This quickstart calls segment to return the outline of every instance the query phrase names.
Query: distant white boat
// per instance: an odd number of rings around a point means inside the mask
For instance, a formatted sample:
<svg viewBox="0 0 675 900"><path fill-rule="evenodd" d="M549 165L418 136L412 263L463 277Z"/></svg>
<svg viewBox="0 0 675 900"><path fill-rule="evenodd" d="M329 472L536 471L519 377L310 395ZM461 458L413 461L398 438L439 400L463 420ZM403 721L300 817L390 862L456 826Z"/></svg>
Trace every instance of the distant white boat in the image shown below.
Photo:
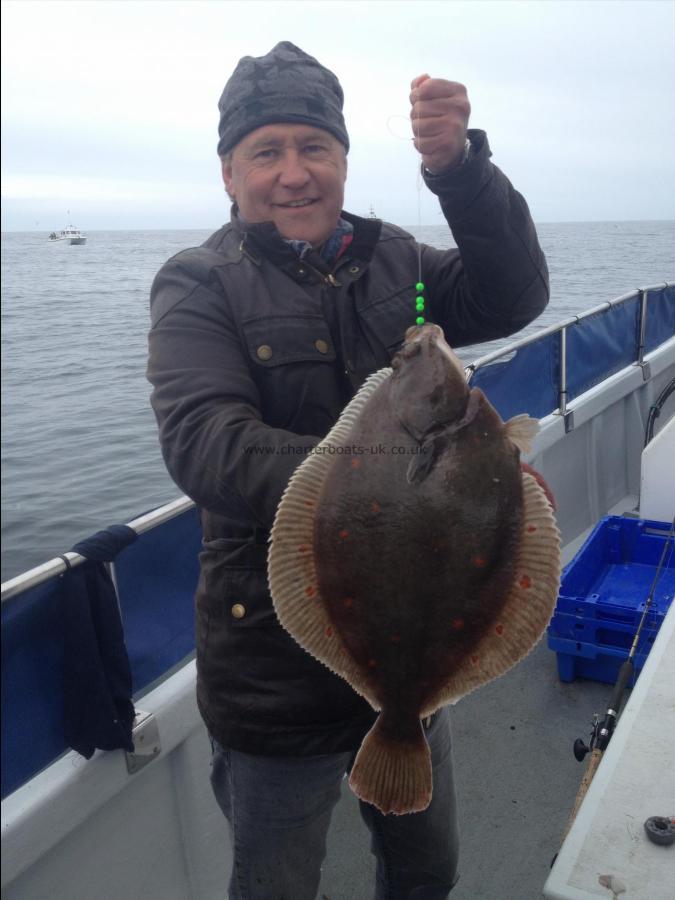
<svg viewBox="0 0 675 900"><path fill-rule="evenodd" d="M49 235L48 240L50 242L54 242L65 241L72 245L82 245L86 243L86 236L77 228L71 225L70 225L65 229L57 232L53 232Z"/></svg>

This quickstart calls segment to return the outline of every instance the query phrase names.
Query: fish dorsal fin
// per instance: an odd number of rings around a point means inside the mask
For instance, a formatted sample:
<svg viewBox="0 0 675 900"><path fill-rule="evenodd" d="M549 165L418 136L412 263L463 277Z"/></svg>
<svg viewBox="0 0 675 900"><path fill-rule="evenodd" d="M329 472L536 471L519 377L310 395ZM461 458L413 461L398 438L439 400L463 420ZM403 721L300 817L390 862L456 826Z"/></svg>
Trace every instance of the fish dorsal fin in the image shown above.
<svg viewBox="0 0 675 900"><path fill-rule="evenodd" d="M534 648L550 620L557 597L560 577L560 536L551 506L542 489L531 475L522 472L523 496L523 522L515 578L505 602L497 617L475 647L468 652L466 659L436 695L430 699L422 715L427 716L443 705L455 702L465 695L505 673Z"/></svg>
<svg viewBox="0 0 675 900"><path fill-rule="evenodd" d="M504 425L506 436L519 448L521 452L526 454L531 452L531 446L534 439L539 431L539 421L526 414L520 414L508 420Z"/></svg>
<svg viewBox="0 0 675 900"><path fill-rule="evenodd" d="M354 424L370 397L390 377L392 370L388 367L371 375L343 411L336 424L316 448L293 473L279 503L271 534L268 561L269 587L280 623L304 649L350 683L377 710L379 706L369 687L369 674L351 658L330 618L319 592L314 557L314 525L317 505L323 484L336 459L335 455L321 452L322 448L347 444Z"/></svg>

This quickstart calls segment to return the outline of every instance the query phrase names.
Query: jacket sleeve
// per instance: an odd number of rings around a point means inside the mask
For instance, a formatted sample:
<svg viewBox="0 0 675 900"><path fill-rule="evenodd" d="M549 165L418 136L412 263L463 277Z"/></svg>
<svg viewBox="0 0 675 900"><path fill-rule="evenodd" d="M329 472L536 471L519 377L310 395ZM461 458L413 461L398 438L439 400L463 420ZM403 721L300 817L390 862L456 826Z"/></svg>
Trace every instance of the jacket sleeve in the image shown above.
<svg viewBox="0 0 675 900"><path fill-rule="evenodd" d="M304 436L268 426L261 419L259 392L250 372L237 331L226 311L228 307L221 283L209 275L207 266L199 265L199 249L170 259L156 276L151 293L151 322L147 376L153 387L151 402L158 422L161 448L167 468L176 484L203 509L257 523L258 527L270 529L282 494L294 469L320 438L310 435Z"/></svg>
<svg viewBox="0 0 675 900"><path fill-rule="evenodd" d="M486 135L483 131L470 130L471 156L462 166L444 175L424 177L428 188L439 197L442 210L460 252L444 252L428 247L423 248L423 266L431 310L436 321L443 326L451 343L460 346L504 337L518 331L538 316L547 305L549 297L548 270L526 202L500 170L490 162L490 151Z"/></svg>

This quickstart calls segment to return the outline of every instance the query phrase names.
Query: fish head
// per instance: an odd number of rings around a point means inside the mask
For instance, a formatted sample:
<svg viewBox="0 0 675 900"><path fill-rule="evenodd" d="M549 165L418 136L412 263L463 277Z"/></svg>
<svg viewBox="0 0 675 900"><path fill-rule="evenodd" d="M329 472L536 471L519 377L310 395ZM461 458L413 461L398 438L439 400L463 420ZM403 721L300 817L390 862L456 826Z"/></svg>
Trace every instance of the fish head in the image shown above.
<svg viewBox="0 0 675 900"><path fill-rule="evenodd" d="M407 330L403 346L392 360L391 399L394 413L402 425L416 440L421 441L431 432L447 426L460 419L464 415L469 397L469 391L462 363L446 342L442 330L438 325L429 323L419 326L413 326Z"/></svg>

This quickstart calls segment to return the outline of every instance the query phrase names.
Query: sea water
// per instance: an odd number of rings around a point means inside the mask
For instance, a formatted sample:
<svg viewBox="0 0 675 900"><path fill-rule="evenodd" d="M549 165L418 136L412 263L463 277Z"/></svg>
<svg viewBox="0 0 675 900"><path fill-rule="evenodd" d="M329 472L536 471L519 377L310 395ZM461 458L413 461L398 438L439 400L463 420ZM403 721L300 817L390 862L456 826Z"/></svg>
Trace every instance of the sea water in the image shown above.
<svg viewBox="0 0 675 900"><path fill-rule="evenodd" d="M2 239L2 581L67 550L79 540L110 524L123 523L182 494L166 473L158 443L156 423L149 404L150 386L145 379L149 289L156 271L170 255L206 240L210 231L89 231L86 246L47 243L47 233L5 233ZM533 332L639 287L675 280L675 221L542 224L536 226L551 270L551 301L545 312L521 334ZM422 241L443 249L454 245L447 225L409 229ZM495 342L462 351L463 358L481 356L499 344Z"/></svg>

